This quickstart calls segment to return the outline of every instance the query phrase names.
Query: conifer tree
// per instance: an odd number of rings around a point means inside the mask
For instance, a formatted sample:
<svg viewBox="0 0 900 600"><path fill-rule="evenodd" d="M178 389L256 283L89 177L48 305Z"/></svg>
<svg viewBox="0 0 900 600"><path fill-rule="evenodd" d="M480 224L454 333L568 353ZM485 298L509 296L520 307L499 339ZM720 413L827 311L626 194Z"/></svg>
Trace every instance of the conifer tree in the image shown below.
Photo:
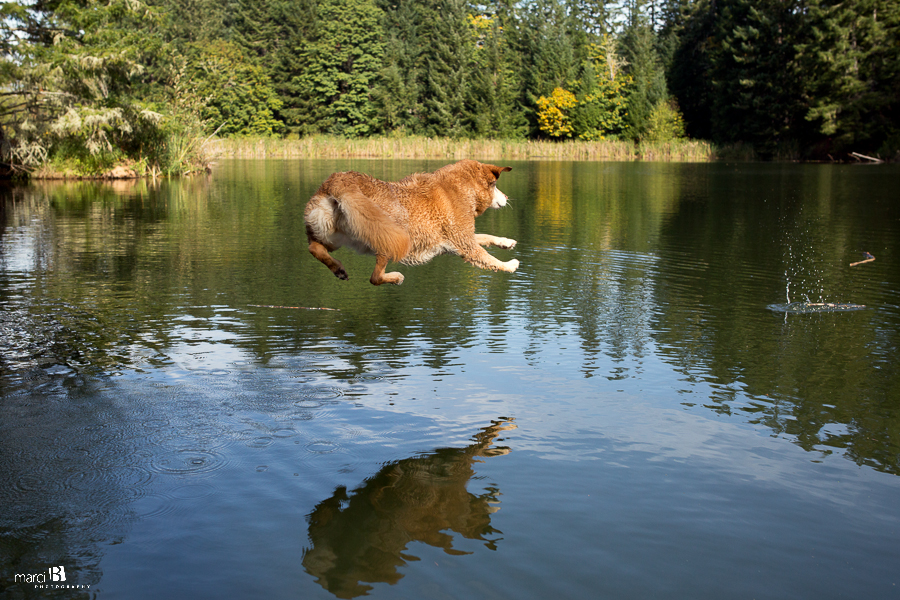
<svg viewBox="0 0 900 600"><path fill-rule="evenodd" d="M541 131L537 116L537 102L540 97L550 97L556 88L568 89L577 80L581 63L577 57L575 43L570 32L570 21L562 4L553 0L536 0L520 9L515 22L515 47L521 62L522 97L520 102L528 117L532 135L540 135Z"/></svg>
<svg viewBox="0 0 900 600"><path fill-rule="evenodd" d="M430 0L419 5L419 29L418 38L422 48L419 90L421 95L423 133L433 136L460 137L470 133L466 123L471 122L466 103L470 88L469 69L473 49L469 42L466 6L464 0Z"/></svg>
<svg viewBox="0 0 900 600"><path fill-rule="evenodd" d="M769 155L802 137L805 124L803 117L804 110L798 86L797 45L803 14L797 0L785 2L781 0L699 0L688 18L683 31L681 45L674 55L670 82L681 106L691 134L723 142L750 141L762 155Z"/></svg>
<svg viewBox="0 0 900 600"><path fill-rule="evenodd" d="M470 91L470 113L472 117L471 129L474 135L480 137L510 139L524 137L527 131L527 121L524 113L517 101L520 95L513 56L509 41L505 38L505 29L501 24L501 14L470 16L470 24L472 28L474 49L472 76Z"/></svg>
<svg viewBox="0 0 900 600"><path fill-rule="evenodd" d="M613 22L615 10L613 3L607 0L569 0L567 8L568 12L576 26L577 30L584 33L586 37L586 43L598 43L604 35L611 33L614 27Z"/></svg>
<svg viewBox="0 0 900 600"><path fill-rule="evenodd" d="M796 2L779 0L730 0L722 3L722 21L718 24L721 49L713 74L715 91L712 113L713 126L717 139L725 141L751 141L764 155L774 152L783 144L795 139L802 124L802 108L796 84L796 35L800 28L800 11Z"/></svg>
<svg viewBox="0 0 900 600"><path fill-rule="evenodd" d="M309 117L315 114L322 103L321 99L309 93L309 87L304 80L307 67L307 49L314 37L317 25L316 4L315 0L285 0L276 6L277 20L281 23L280 42L272 53L263 62L268 69L273 89L277 92L282 107L276 113L289 132L304 133L317 131L315 124Z"/></svg>
<svg viewBox="0 0 900 600"><path fill-rule="evenodd" d="M626 63L625 72L631 76L633 81L629 87L627 120L629 134L635 138L640 138L647 132L650 116L657 104L666 100L668 95L663 64L656 46L658 39L651 26L651 18L646 12L648 3L637 0L632 0L626 4L629 11L627 23L619 42L621 52Z"/></svg>
<svg viewBox="0 0 900 600"><path fill-rule="evenodd" d="M183 49L187 44L228 38L228 16L237 9L236 0L149 0L148 5L158 8L163 20L162 31L167 41L172 42L176 48Z"/></svg>
<svg viewBox="0 0 900 600"><path fill-rule="evenodd" d="M266 70L252 61L237 43L221 40L193 44L190 48L189 69L188 73L195 95L206 100L200 111L210 133L217 131L224 135L272 135L282 132L283 124L275 117L282 104L272 87Z"/></svg>
<svg viewBox="0 0 900 600"><path fill-rule="evenodd" d="M0 108L0 123L17 162L34 166L54 156L87 155L98 165L126 156L152 153L152 146L159 142L161 117L137 91L145 72L144 64L165 57L163 42L155 27L158 15L136 0L129 4L86 0L80 4L38 1L29 4L7 3L0 5L0 28L5 56L0 74L4 91Z"/></svg>
<svg viewBox="0 0 900 600"><path fill-rule="evenodd" d="M297 76L296 86L301 96L309 100L307 113L297 115L297 119L306 132L324 132L346 136L364 136L374 132L376 127L375 110L370 91L378 76L384 51L381 26L382 13L372 0L323 0L318 4L316 27L313 37L300 51L302 70Z"/></svg>
<svg viewBox="0 0 900 600"><path fill-rule="evenodd" d="M572 123L574 132L579 138L590 141L606 139L617 139L628 135L629 124L627 119L629 90L633 84L633 78L623 69L626 65L617 52L615 39L608 35L602 39L601 44L590 44L588 57L578 83L577 103L573 111Z"/></svg>
<svg viewBox="0 0 900 600"><path fill-rule="evenodd" d="M713 132L712 120L710 116L714 93L713 74L719 43L717 39L717 25L720 18L715 0L698 0L684 10L683 19L680 23L674 20L668 23L670 39L676 39L666 75L669 90L677 99L683 113L688 136L711 140ZM673 16L680 13L674 11Z"/></svg>
<svg viewBox="0 0 900 600"><path fill-rule="evenodd" d="M810 0L808 8L808 26L803 40L798 45L803 85L810 106L806 117L814 126L819 135L817 148L820 153L837 153L853 151L882 152L887 156L900 152L900 5L890 0L855 0L851 2L835 2L823 0Z"/></svg>
<svg viewBox="0 0 900 600"><path fill-rule="evenodd" d="M416 0L398 0L394 2L384 2L381 7L384 13L383 30L386 34L384 58L376 87L373 92L373 101L377 109L378 129L383 132L393 132L413 134L421 132L423 113L420 98L421 45L418 39Z"/></svg>
<svg viewBox="0 0 900 600"><path fill-rule="evenodd" d="M296 7L283 0L234 0L234 10L229 13L227 22L229 40L239 45L247 56L265 66L272 58L285 38L284 19L292 12L296 12Z"/></svg>

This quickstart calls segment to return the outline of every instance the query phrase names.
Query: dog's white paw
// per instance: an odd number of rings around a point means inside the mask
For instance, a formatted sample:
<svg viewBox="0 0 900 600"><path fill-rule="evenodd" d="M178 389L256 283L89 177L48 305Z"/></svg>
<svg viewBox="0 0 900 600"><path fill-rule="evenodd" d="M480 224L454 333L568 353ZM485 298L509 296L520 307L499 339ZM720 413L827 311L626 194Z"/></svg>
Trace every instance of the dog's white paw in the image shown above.
<svg viewBox="0 0 900 600"><path fill-rule="evenodd" d="M511 249L515 247L518 241L512 239L506 238L498 238L497 246L503 249Z"/></svg>
<svg viewBox="0 0 900 600"><path fill-rule="evenodd" d="M509 261L504 263L504 270L510 272L515 272L520 264L517 259L513 259Z"/></svg>

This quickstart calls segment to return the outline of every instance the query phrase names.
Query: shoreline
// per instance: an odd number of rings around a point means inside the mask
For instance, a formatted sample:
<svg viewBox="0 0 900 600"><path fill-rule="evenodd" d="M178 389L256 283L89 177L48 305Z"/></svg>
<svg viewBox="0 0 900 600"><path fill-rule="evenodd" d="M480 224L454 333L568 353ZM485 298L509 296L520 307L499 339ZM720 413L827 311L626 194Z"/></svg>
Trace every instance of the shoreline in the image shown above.
<svg viewBox="0 0 900 600"><path fill-rule="evenodd" d="M465 158L484 160L560 160L610 162L616 161L679 162L692 163L725 161L754 162L762 160L748 144L721 146L702 140L674 140L666 142L594 141L505 140L432 138L426 137L380 137L349 139L331 136L311 136L303 138L206 138L201 168L182 172L182 176L210 171L217 159L333 159L338 158L459 160ZM47 164L29 173L17 173L23 179L50 181L110 181L165 177L159 170L141 173L134 169L135 161L129 160L102 173L79 173L69 170L55 170ZM790 151L768 159L775 162L843 163L837 160L827 161L801 160Z"/></svg>

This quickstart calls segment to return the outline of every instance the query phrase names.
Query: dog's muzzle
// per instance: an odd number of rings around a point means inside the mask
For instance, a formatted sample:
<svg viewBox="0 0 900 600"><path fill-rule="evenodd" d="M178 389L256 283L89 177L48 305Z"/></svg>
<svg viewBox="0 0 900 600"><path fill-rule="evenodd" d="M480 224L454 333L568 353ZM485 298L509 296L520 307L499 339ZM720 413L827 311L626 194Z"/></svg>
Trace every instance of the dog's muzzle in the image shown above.
<svg viewBox="0 0 900 600"><path fill-rule="evenodd" d="M491 206L493 208L500 208L506 205L509 198L498 189L494 188L493 194L493 198Z"/></svg>

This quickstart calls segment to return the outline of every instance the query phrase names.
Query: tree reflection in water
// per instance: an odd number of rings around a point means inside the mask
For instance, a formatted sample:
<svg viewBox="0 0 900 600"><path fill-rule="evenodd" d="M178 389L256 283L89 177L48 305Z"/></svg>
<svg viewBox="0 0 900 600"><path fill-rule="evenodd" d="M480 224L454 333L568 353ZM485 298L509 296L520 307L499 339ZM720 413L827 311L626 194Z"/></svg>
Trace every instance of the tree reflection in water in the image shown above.
<svg viewBox="0 0 900 600"><path fill-rule="evenodd" d="M497 538L487 537L500 532L492 528L490 515L499 509L499 489L489 487L480 495L469 493L466 485L475 473L473 464L481 458L509 454L509 447L491 447L502 431L516 428L511 419L496 420L473 436L474 444L461 448L446 448L388 464L348 495L345 487L338 487L332 496L318 504L308 517L311 547L305 550L302 565L326 589L339 598L353 598L367 593L373 587L362 582L394 584L404 576L397 570L417 557L405 552L410 542L422 542L441 549L451 555L469 554L453 548L453 532L469 539L483 540L487 548L496 549Z"/></svg>

